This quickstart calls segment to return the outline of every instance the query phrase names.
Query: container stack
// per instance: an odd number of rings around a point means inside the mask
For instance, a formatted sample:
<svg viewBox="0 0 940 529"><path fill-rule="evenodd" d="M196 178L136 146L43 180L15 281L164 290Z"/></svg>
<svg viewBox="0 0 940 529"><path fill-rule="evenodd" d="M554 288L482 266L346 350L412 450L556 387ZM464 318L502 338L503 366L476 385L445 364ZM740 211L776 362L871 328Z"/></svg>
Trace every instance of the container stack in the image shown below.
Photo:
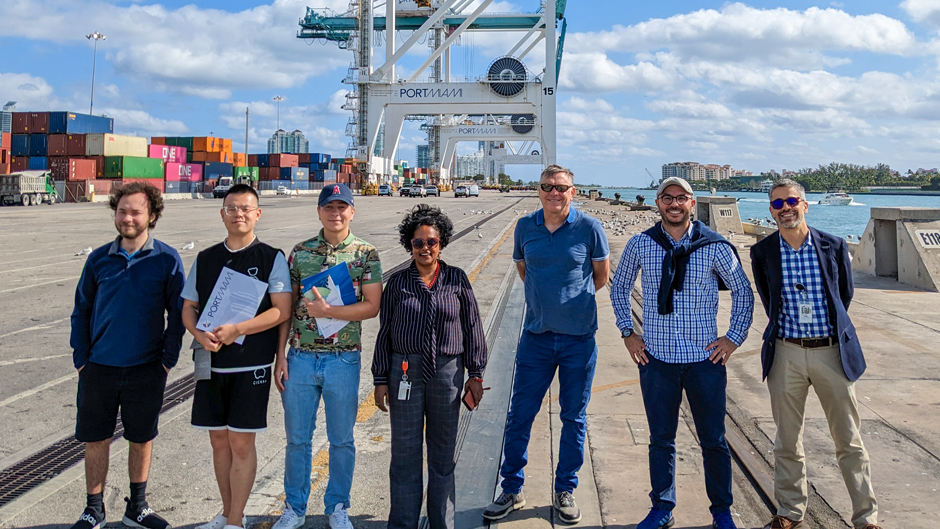
<svg viewBox="0 0 940 529"><path fill-rule="evenodd" d="M235 163L245 159L244 155L237 156L232 151L232 139L209 137L152 137L150 146L156 151L161 146L185 149L179 162L167 162L165 177L165 193L176 193L210 192L215 186L220 178L233 176Z"/></svg>
<svg viewBox="0 0 940 529"><path fill-rule="evenodd" d="M51 170L56 180L62 181L79 178L86 177L88 164L82 163L71 164L68 160L82 160L90 157L85 148L85 135L90 134L101 134L113 132L113 119L68 112L14 112L12 118L12 133L0 148L0 173L5 173L27 170ZM104 176L98 174L100 167L96 167L95 176Z"/></svg>
<svg viewBox="0 0 940 529"><path fill-rule="evenodd" d="M11 170L11 157L10 144L12 140L12 134L5 132L0 132L0 174L10 174Z"/></svg>

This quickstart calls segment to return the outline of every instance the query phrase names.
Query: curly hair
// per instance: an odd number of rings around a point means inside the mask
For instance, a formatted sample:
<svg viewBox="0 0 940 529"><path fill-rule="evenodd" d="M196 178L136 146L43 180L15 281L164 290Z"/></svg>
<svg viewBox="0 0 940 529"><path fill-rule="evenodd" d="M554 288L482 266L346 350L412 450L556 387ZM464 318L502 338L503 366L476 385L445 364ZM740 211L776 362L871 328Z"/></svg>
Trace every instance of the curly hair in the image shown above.
<svg viewBox="0 0 940 529"><path fill-rule="evenodd" d="M440 208L421 203L415 206L403 219L398 228L400 236L400 243L410 254L412 250L411 243L417 229L421 226L427 226L435 228L438 232L440 239L440 245L442 249L448 245L453 234L453 223Z"/></svg>
<svg viewBox="0 0 940 529"><path fill-rule="evenodd" d="M157 222L161 216L164 209L164 203L161 191L152 185L146 182L134 182L121 186L113 187L109 196L109 206L112 211L116 212L121 198L138 193L144 193L148 199L149 207L149 213L155 216L153 221L149 223L149 229L155 228Z"/></svg>

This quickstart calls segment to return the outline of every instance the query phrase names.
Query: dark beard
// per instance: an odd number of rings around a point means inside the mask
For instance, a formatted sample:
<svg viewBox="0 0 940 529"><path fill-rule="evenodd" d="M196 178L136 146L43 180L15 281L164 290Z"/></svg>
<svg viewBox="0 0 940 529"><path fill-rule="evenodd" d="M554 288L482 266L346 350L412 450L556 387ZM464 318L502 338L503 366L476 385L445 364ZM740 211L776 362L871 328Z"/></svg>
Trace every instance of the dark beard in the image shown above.
<svg viewBox="0 0 940 529"><path fill-rule="evenodd" d="M677 227L684 226L690 219L692 213L685 213L682 218L679 222L674 223L667 218L667 214L664 212L661 216L662 223L667 226L673 227Z"/></svg>

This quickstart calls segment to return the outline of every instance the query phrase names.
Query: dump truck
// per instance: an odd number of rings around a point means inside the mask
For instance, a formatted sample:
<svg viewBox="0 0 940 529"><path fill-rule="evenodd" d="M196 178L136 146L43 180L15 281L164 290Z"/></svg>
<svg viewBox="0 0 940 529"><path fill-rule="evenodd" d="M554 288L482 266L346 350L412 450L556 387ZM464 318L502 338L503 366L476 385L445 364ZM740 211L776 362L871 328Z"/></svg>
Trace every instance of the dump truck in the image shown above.
<svg viewBox="0 0 940 529"><path fill-rule="evenodd" d="M58 199L51 173L47 171L23 171L5 175L0 175L0 205L11 205L20 204L24 206L37 205L44 203L54 204Z"/></svg>

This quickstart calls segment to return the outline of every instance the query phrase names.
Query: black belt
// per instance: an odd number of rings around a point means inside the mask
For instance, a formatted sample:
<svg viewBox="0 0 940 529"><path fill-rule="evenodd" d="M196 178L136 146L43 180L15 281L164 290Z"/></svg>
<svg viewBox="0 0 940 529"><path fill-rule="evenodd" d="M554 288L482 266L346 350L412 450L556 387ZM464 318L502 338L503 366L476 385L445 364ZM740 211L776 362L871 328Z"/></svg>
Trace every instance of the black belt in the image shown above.
<svg viewBox="0 0 940 529"><path fill-rule="evenodd" d="M783 338L784 341L790 343L806 348L816 348L829 347L834 345L838 345L838 340L833 336L822 338Z"/></svg>

